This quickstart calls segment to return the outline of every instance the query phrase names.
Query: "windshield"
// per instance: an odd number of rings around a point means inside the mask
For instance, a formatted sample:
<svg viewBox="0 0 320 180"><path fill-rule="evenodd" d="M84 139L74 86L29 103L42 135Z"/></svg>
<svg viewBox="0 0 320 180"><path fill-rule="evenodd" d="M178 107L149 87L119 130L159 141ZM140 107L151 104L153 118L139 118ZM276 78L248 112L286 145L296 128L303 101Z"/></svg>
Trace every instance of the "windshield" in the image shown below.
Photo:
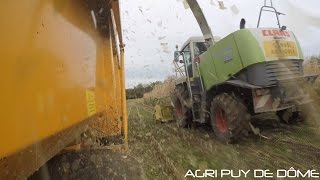
<svg viewBox="0 0 320 180"><path fill-rule="evenodd" d="M194 56L196 57L200 55L206 51L207 51L207 47L205 42L195 42L194 45Z"/></svg>
<svg viewBox="0 0 320 180"><path fill-rule="evenodd" d="M184 59L187 65L190 65L192 63L191 58L191 56L190 45L188 45L182 50L184 58Z"/></svg>

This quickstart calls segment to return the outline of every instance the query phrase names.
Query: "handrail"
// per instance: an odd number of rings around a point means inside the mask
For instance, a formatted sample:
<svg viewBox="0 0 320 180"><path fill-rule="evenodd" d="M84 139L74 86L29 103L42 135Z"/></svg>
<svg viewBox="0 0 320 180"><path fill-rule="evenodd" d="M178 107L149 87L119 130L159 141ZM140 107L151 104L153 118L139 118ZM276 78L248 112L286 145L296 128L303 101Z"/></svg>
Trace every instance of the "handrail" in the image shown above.
<svg viewBox="0 0 320 180"><path fill-rule="evenodd" d="M196 63L197 69L199 74L200 82L202 90L202 91L206 90L204 88L203 80L202 79L201 72L199 67L199 63L197 61Z"/></svg>
<svg viewBox="0 0 320 180"><path fill-rule="evenodd" d="M259 28L261 20L262 12L264 11L271 12L275 13L277 20L277 24L280 29L281 27L280 21L279 19L279 15L284 15L286 14L277 11L273 5L272 0L270 0L270 5L271 6L267 5L267 0L264 0L264 6L261 7L258 20L257 27L258 28Z"/></svg>
<svg viewBox="0 0 320 180"><path fill-rule="evenodd" d="M175 61L173 61L175 68L176 76L178 76L177 72L178 74L179 72L180 76L186 76L182 70L181 69L186 65L179 66L177 62Z"/></svg>

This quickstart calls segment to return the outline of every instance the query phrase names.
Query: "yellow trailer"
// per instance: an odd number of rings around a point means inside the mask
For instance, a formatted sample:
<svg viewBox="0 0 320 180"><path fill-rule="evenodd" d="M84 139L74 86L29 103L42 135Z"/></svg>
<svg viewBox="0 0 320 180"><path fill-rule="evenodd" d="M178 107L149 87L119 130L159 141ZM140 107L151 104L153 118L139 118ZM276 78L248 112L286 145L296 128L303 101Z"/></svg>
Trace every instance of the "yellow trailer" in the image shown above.
<svg viewBox="0 0 320 180"><path fill-rule="evenodd" d="M119 0L31 0L27 1L13 0L5 0L0 3L0 20L1 24L0 33L1 52L0 57L0 72L1 76L0 105L1 118L0 135L0 179L12 179L27 177L60 151L71 143L83 132L89 128L99 132L99 136L110 136L123 137L126 144L127 138L127 124L125 94L124 61L124 47L122 40L119 5Z"/></svg>

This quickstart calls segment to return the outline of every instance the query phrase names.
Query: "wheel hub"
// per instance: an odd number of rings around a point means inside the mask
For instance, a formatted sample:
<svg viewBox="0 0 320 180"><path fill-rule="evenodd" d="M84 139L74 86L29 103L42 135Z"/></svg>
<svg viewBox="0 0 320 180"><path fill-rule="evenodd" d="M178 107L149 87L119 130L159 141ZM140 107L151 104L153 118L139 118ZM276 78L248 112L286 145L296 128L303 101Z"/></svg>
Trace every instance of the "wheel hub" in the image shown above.
<svg viewBox="0 0 320 180"><path fill-rule="evenodd" d="M220 108L216 110L215 115L215 124L217 128L221 133L225 133L228 129L227 118L225 112L225 111Z"/></svg>
<svg viewBox="0 0 320 180"><path fill-rule="evenodd" d="M176 114L178 118L181 118L183 115L181 102L178 100L177 105L175 109L176 109Z"/></svg>

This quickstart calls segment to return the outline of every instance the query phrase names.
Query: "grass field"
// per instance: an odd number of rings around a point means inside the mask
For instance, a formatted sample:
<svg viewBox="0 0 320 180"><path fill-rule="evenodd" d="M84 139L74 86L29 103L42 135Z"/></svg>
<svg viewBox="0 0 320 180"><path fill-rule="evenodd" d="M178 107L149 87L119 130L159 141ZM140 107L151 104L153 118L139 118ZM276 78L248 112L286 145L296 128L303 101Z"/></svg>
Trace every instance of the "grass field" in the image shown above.
<svg viewBox="0 0 320 180"><path fill-rule="evenodd" d="M54 179L146 179L154 180L184 179L184 176L189 169L193 170L215 169L219 170L223 169L252 171L255 169L269 169L272 173L279 169L288 169L292 167L302 171L314 169L320 173L320 151L319 104L314 96L315 101L312 109L308 109L308 117L305 122L292 125L281 124L276 127L271 128L264 122L273 122L277 117L273 114L265 114L261 116L252 117L253 120L265 121L258 126L261 132L261 136L257 136L252 134L238 144L226 144L222 143L215 138L210 126L204 125L188 129L177 129L175 122L165 123L160 123L154 119L153 114L154 109L151 105L147 105L143 99L127 100L128 109L129 134L129 151L124 153L114 152L110 150L102 149L83 149L79 151L69 152L58 155L52 159L29 179L44 179L44 177L50 177ZM248 179L252 179L252 174L250 174Z"/></svg>
<svg viewBox="0 0 320 180"><path fill-rule="evenodd" d="M268 129L261 127L262 137L252 135L239 144L231 145L224 144L218 141L215 137L209 126L201 126L194 129L177 129L174 122L162 124L155 121L152 116L153 110L152 106L145 105L141 99L128 101L129 123L129 138L130 154L140 162L149 180L150 179L183 179L184 176L188 169L232 169L237 170L242 169L246 170L261 169L268 169L272 170L281 169L288 169L291 167L302 170L315 169L320 172L320 132L318 127L311 126L304 124L290 125L281 125L280 127Z"/></svg>

